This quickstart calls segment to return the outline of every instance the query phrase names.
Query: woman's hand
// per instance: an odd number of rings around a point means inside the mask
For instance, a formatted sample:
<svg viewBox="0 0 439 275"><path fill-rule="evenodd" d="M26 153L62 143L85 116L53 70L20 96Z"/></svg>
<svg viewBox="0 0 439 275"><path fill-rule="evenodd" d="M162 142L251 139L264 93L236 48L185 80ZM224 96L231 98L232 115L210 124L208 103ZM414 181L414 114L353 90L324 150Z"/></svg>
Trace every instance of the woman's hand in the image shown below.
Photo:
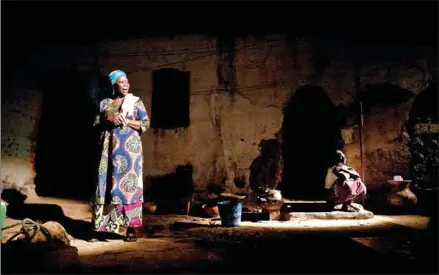
<svg viewBox="0 0 439 275"><path fill-rule="evenodd" d="M107 120L116 126L119 126L125 123L125 118L121 115L123 114L119 113L116 115L109 116L108 115Z"/></svg>
<svg viewBox="0 0 439 275"><path fill-rule="evenodd" d="M117 126L123 125L125 123L125 119L121 113L120 113L116 115L114 119L114 124Z"/></svg>

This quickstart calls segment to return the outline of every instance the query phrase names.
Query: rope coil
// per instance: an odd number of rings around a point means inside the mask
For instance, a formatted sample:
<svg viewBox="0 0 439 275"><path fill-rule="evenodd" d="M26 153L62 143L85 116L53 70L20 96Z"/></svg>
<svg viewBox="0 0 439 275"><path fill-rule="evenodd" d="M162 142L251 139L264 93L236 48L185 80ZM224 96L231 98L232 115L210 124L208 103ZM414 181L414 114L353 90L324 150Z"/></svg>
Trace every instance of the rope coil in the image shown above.
<svg viewBox="0 0 439 275"><path fill-rule="evenodd" d="M54 239L53 235L50 232L46 227L39 222L36 222L26 217L23 221L6 227L2 227L2 231L15 227L22 224L22 228L5 242L7 243L11 241L17 237L22 234L25 236L25 240L26 242L30 242L36 235L40 230L47 239L47 241L52 242Z"/></svg>

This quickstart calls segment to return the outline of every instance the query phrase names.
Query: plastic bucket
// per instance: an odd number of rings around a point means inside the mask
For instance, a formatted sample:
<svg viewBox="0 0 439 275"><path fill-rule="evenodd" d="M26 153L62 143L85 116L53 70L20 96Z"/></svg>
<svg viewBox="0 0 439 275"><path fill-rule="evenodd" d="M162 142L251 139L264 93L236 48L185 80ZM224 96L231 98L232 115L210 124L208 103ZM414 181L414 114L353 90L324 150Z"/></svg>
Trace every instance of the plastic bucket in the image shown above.
<svg viewBox="0 0 439 275"><path fill-rule="evenodd" d="M226 201L221 201L217 202L220 217L222 226L227 226L231 227L240 225L242 213L242 205L243 205L242 201L234 200L224 200Z"/></svg>
<svg viewBox="0 0 439 275"><path fill-rule="evenodd" d="M0 235L2 240L3 238L3 228L5 225L6 209L6 204L3 202L1 202L0 211Z"/></svg>

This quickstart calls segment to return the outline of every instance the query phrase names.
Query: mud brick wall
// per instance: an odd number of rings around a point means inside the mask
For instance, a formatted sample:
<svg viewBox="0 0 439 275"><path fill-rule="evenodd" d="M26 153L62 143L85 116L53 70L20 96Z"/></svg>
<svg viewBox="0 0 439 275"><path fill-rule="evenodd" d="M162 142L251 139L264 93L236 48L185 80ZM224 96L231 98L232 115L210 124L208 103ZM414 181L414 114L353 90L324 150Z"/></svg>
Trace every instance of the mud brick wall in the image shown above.
<svg viewBox="0 0 439 275"><path fill-rule="evenodd" d="M34 165L36 133L41 111L42 101L41 92L34 90L22 89L9 94L2 107L1 163L1 185L2 189L15 189L23 194L27 194L34 189L34 182L35 172Z"/></svg>
<svg viewBox="0 0 439 275"><path fill-rule="evenodd" d="M280 129L283 117L282 108L286 100L299 87L306 84L319 85L325 90L335 105L351 108L356 96L353 50L346 46L325 45L321 40L306 38L287 38L281 34L261 38L247 37L237 38L235 42L234 67L235 92L220 91L217 72L218 57L215 53L217 38L197 35L132 40L101 44L104 54L101 65L105 74L116 68L121 68L128 72L133 91L143 99L150 113L152 94L152 72L163 67L191 72L190 127L174 130L150 130L143 139L145 151L145 175L157 175L171 173L178 164L191 163L194 167L194 179L198 188L203 190L210 182L218 182L223 178L243 177L248 179L248 170L251 163L259 154L258 145L262 139L274 138L274 134ZM354 51L361 52L359 76L361 90L367 90L367 85L390 84L410 92L413 96L404 101L388 106L379 106L365 115L365 183L372 184L386 180L395 171L406 172L409 159L407 143L397 141L402 133L401 126L407 118L410 105L414 98L425 86L429 78L434 77L437 70L434 49L422 48L403 56L388 47L380 50L367 48ZM349 164L360 171L360 161L358 125L342 130L346 143L346 153Z"/></svg>
<svg viewBox="0 0 439 275"><path fill-rule="evenodd" d="M218 54L218 38L213 36L191 35L106 42L95 45L93 63L104 78L114 69L126 70L130 79L132 92L142 98L150 115L153 89L153 72L162 68L173 68L190 73L190 127L173 129L150 129L143 137L145 178L165 175L174 172L178 165L192 164L194 181L197 189L206 189L210 183L219 183L226 178L230 184L236 178L243 178L248 183L250 163L259 155L258 145L262 139L273 139L281 127L283 119L282 109L286 101L301 86L308 84L321 86L335 106L353 110L357 95L356 82L358 78L360 89L367 91L369 86L387 84L409 92L411 96L403 100L397 100L392 104L371 106L364 118L364 137L365 183L370 184L385 181L395 171L401 171L404 177L409 161L408 146L400 138L413 100L425 87L429 79L437 76L437 50L424 47L415 48L404 54L391 48L375 48L353 49L347 43L336 44L319 39L304 37L300 38L280 34L256 38L251 36L237 38L233 43L234 53ZM14 101L2 108L2 169L28 169L21 181L32 178L32 138L41 98L38 91L28 91L15 94ZM347 118L350 126L342 129L348 163L360 172L360 153L358 125L351 113ZM360 52L357 70L352 56ZM8 174L2 173L3 185ZM382 94L391 92L386 89L381 89ZM224 64L220 71L219 62ZM236 188L231 184L230 189Z"/></svg>

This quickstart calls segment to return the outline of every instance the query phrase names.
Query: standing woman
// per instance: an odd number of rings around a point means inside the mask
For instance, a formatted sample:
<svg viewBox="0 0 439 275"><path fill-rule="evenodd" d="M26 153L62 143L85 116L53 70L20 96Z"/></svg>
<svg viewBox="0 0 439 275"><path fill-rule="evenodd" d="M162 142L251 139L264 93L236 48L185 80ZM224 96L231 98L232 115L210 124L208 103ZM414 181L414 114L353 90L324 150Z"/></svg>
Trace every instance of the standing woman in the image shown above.
<svg viewBox="0 0 439 275"><path fill-rule="evenodd" d="M146 109L141 99L129 93L130 86L126 73L118 69L110 73L109 78L113 87L113 97L103 99L100 103L100 113L95 125L100 126L101 134L100 145L102 150L98 172L98 183L94 200L92 222L94 232L119 233L120 226L127 227L125 241L136 241L135 228L142 226L143 188L143 158L141 138L141 134L150 127L150 121Z"/></svg>

